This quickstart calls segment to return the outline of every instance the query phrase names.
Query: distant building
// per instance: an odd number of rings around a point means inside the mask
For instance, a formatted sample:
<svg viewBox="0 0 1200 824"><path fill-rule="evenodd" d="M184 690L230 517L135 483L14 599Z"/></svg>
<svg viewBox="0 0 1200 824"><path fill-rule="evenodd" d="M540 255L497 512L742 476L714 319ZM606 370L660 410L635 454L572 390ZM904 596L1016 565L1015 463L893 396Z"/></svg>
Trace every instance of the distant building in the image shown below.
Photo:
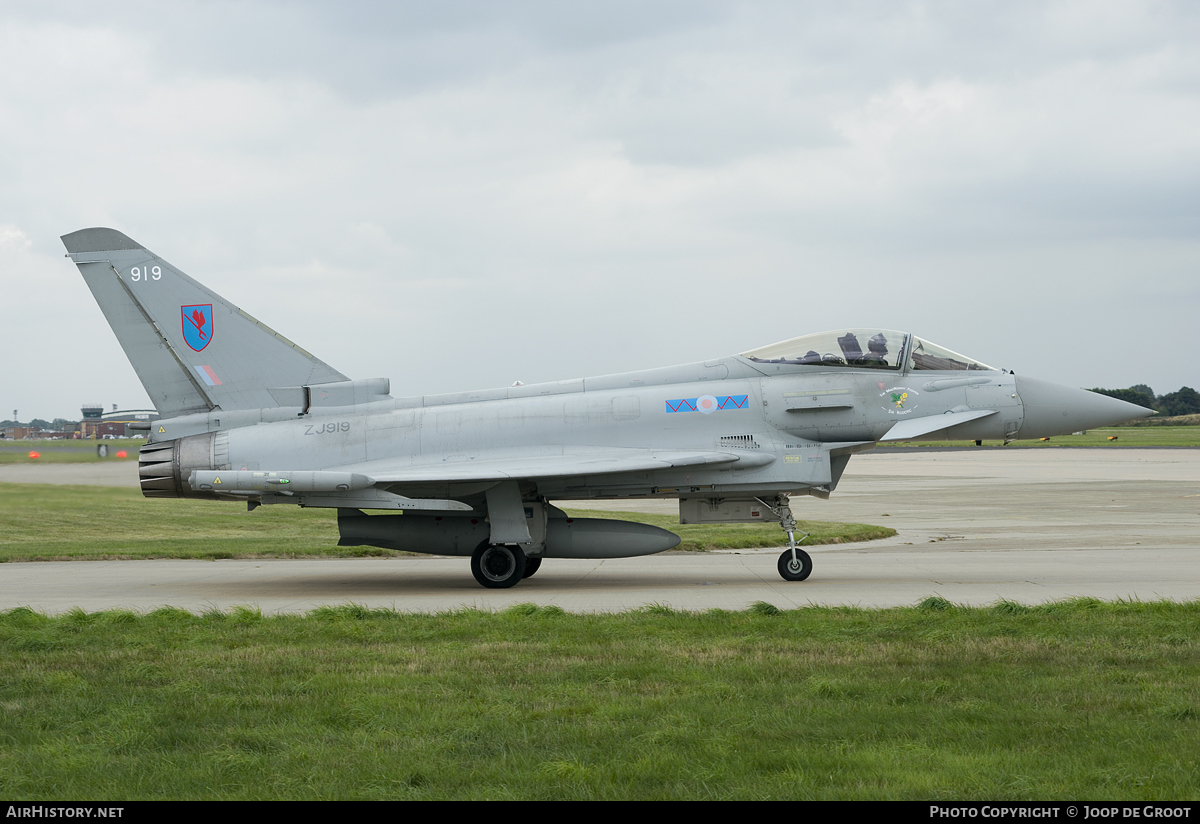
<svg viewBox="0 0 1200 824"><path fill-rule="evenodd" d="M139 423L146 425L160 417L157 411L152 409L117 410L115 404L112 412L104 413L101 404L87 404L80 408L84 418L80 424L81 437L90 439L111 437L118 438L147 435L149 428L137 429L130 429L128 425Z"/></svg>

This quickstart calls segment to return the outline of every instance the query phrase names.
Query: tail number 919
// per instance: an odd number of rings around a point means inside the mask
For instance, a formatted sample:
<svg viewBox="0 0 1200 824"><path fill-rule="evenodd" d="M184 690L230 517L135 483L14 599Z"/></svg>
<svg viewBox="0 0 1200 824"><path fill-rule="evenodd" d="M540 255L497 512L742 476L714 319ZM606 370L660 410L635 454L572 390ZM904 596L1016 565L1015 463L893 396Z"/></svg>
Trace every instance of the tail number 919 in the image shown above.
<svg viewBox="0 0 1200 824"><path fill-rule="evenodd" d="M338 432L348 432L350 429L350 421L324 423L319 425L307 425L304 435L317 435L332 434Z"/></svg>
<svg viewBox="0 0 1200 824"><path fill-rule="evenodd" d="M162 272L161 267L156 265L151 267L132 267L130 271L130 279L135 282L145 279L148 280L160 280L162 276Z"/></svg>

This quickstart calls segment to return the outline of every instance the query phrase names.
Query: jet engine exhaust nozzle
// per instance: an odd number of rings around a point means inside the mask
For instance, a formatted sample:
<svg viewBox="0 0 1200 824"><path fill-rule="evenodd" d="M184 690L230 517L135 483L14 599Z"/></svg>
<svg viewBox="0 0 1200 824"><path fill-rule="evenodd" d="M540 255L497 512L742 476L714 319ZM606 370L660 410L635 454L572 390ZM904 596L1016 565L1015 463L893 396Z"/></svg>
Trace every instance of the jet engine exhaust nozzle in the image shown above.
<svg viewBox="0 0 1200 824"><path fill-rule="evenodd" d="M187 480L194 471L218 469L218 451L227 451L226 440L227 436L223 433L207 433L169 441L147 443L140 448L138 461L140 485L144 496L150 498L198 498L217 499L216 493L192 490Z"/></svg>

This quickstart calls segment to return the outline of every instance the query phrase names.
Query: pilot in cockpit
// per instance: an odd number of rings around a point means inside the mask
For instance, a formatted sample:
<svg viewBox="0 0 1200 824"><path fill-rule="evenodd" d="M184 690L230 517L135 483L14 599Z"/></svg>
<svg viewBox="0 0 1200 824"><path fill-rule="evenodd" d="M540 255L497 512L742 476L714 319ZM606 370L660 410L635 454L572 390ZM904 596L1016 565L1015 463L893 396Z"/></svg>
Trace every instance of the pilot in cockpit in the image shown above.
<svg viewBox="0 0 1200 824"><path fill-rule="evenodd" d="M881 366L887 366L886 357L888 353L887 340L884 334L879 333L870 338L868 345L868 351L862 358L864 363L869 364L877 364Z"/></svg>

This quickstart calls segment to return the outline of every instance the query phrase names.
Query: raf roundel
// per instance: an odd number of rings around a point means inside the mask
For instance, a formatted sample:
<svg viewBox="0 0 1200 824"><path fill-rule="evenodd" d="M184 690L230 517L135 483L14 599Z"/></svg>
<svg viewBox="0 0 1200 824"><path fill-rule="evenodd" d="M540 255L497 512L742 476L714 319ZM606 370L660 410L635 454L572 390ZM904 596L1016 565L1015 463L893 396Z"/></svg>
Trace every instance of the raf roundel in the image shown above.
<svg viewBox="0 0 1200 824"><path fill-rule="evenodd" d="M696 406L697 410L704 414L710 414L719 408L717 399L713 396L709 395L705 395L696 399Z"/></svg>

